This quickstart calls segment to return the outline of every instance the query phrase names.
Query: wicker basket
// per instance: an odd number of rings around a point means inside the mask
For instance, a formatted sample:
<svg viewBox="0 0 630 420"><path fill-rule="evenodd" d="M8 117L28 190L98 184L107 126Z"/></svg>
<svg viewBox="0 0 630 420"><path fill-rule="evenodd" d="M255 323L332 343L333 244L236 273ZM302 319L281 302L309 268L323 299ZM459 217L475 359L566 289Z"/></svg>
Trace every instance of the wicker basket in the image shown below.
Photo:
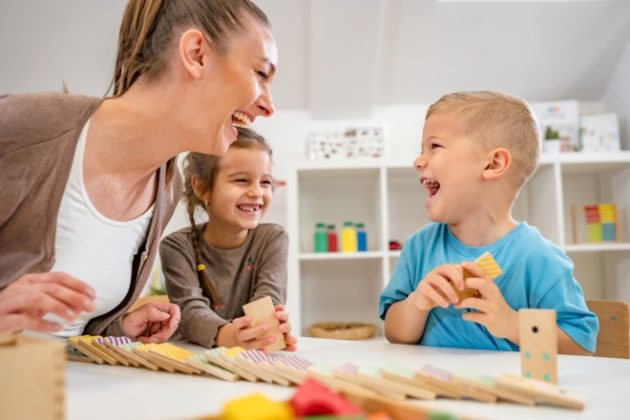
<svg viewBox="0 0 630 420"><path fill-rule="evenodd" d="M309 328L309 332L312 337L333 339L354 340L367 339L373 337L375 333L375 325L371 324L354 322L323 322L314 324Z"/></svg>

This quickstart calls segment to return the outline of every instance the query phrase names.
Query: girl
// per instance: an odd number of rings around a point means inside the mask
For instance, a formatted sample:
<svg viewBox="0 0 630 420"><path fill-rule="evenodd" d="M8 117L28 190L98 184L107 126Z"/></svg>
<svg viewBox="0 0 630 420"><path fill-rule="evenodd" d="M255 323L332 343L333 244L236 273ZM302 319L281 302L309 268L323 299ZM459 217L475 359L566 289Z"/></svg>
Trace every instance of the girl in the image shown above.
<svg viewBox="0 0 630 420"><path fill-rule="evenodd" d="M0 326L5 332L31 327L67 336L77 334L124 335L146 341L164 341L174 332L180 318L179 308L172 304L149 304L127 313L143 289L156 256L159 239L181 193L181 180L173 164L177 155L185 150L222 155L237 135L233 124L252 121L259 116L270 116L274 109L269 89L275 70L277 51L265 14L249 0L212 1L208 0L129 0L122 19L113 83L113 96L103 99L61 93L0 96ZM48 313L56 314L56 318L43 317Z"/></svg>
<svg viewBox="0 0 630 420"><path fill-rule="evenodd" d="M290 335L290 325L283 304L286 298L288 237L281 226L273 224L259 224L271 201L273 181L271 174L271 150L262 137L251 130L239 127L237 139L222 158L192 152L187 156L184 167L185 181L185 196L191 227L180 230L166 237L160 246L160 254L168 294L171 301L179 305L182 312L180 331L188 340L206 346L240 346L247 349L262 348L274 342L275 337L259 338L269 329L266 324L251 329L251 318L243 316L242 305L268 295L276 305L276 316L280 322L280 331L285 334L286 350L295 351L296 339ZM195 225L194 214L198 205L208 214L208 223Z"/></svg>

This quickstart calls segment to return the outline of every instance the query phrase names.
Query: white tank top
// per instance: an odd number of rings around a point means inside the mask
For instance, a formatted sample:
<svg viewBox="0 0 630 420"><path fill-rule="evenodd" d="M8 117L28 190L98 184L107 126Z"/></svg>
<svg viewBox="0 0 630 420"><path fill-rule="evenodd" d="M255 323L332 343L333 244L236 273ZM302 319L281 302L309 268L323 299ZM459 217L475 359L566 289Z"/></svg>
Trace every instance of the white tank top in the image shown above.
<svg viewBox="0 0 630 420"><path fill-rule="evenodd" d="M89 284L96 292L96 310L89 314L82 313L73 323L49 314L45 319L61 323L64 328L55 335L67 337L81 334L89 320L113 310L128 293L131 282L132 261L140 246L145 240L154 209L154 205L144 214L133 220L123 222L109 219L101 214L93 205L86 192L83 176L83 161L87 134L90 123L89 119L80 135L73 160L70 175L62 199L57 222L55 246L55 263L50 271L63 271Z"/></svg>

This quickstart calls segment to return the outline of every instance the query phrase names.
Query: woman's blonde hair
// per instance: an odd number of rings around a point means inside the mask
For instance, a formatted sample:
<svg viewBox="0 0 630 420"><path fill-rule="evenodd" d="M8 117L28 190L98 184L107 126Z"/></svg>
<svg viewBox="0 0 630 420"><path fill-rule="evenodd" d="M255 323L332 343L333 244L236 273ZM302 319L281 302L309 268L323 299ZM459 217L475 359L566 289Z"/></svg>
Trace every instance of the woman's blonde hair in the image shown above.
<svg viewBox="0 0 630 420"><path fill-rule="evenodd" d="M244 18L249 15L268 28L269 22L264 12L249 0L129 0L124 13L119 33L118 47L113 82L113 93L115 97L124 94L142 74L150 79L159 75L165 67L168 56L179 34L190 27L194 27L202 31L210 41L217 52L222 53L226 51L231 35L245 29Z"/></svg>

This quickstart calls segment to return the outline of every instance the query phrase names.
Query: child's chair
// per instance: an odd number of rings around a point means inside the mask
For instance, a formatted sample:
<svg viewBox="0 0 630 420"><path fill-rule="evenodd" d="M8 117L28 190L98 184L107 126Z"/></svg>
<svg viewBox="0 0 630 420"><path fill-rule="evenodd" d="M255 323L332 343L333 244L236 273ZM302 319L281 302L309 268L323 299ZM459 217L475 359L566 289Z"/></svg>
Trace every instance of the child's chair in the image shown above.
<svg viewBox="0 0 630 420"><path fill-rule="evenodd" d="M599 333L597 339L597 348L594 356L621 358L630 359L630 340L629 311L628 304L620 301L598 300L587 300L587 305L590 311L594 312L599 320Z"/></svg>

